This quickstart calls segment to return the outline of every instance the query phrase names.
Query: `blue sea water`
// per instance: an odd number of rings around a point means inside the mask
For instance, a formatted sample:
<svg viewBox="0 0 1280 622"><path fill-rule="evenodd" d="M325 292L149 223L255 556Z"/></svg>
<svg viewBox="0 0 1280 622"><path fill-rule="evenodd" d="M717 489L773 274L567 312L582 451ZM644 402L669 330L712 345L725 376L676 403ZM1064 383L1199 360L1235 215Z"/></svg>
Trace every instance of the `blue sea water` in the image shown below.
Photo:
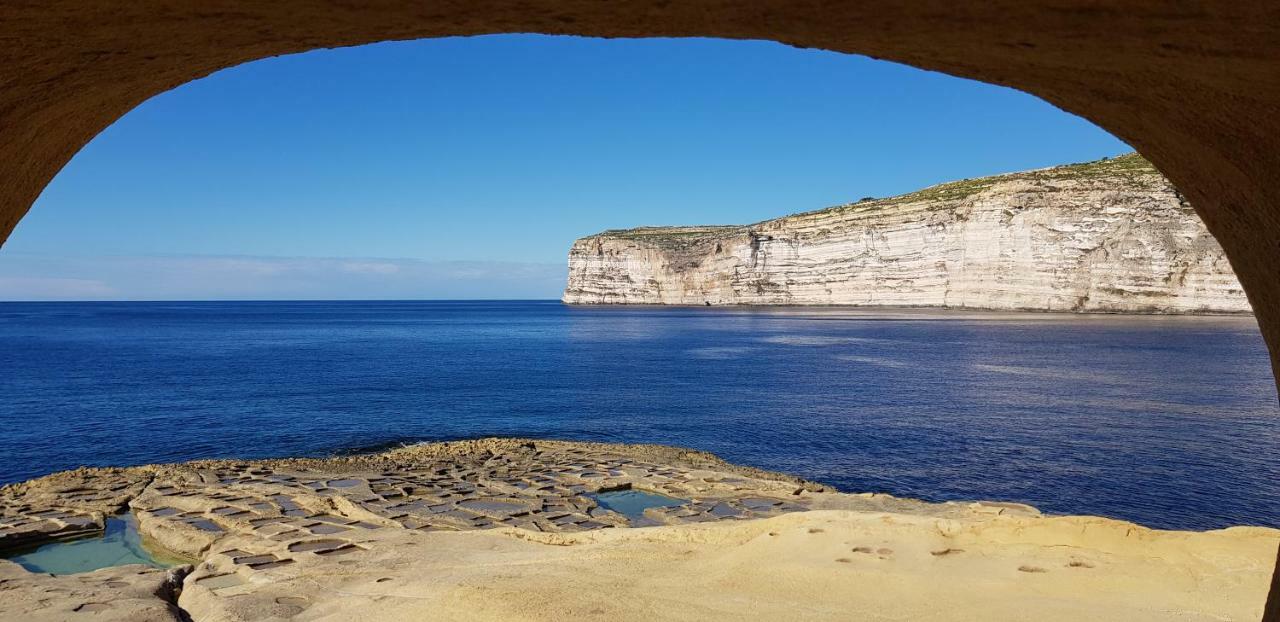
<svg viewBox="0 0 1280 622"><path fill-rule="evenodd" d="M711 451L735 462L792 473L851 491L877 491L925 499L995 499L1031 503L1048 512L1102 514L1163 528L1209 528L1240 524L1280 526L1280 412L1264 346L1252 318L1082 316L797 308L574 307L540 302L350 302L0 303L0 482L12 482L82 465L125 465L216 457L322 455L398 443L496 435L676 444Z"/></svg>

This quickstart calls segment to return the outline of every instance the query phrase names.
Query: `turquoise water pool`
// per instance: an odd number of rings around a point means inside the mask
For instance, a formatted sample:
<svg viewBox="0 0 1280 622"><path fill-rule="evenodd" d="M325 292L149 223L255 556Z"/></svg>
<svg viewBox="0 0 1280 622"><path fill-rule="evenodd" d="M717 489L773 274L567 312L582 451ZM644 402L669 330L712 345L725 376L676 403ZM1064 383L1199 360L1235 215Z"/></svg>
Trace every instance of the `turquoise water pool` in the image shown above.
<svg viewBox="0 0 1280 622"><path fill-rule="evenodd" d="M630 519L635 525L648 524L644 515L644 510L653 507L672 507L684 504L686 500L649 492L632 489L626 489L599 493L591 496L601 507L622 514Z"/></svg>
<svg viewBox="0 0 1280 622"><path fill-rule="evenodd" d="M143 545L143 538L137 528L137 521L131 512L106 518L104 532L99 535L69 540L46 543L33 549L21 550L5 554L4 558L17 563L32 572L60 575L82 573L109 567L138 564L161 568L179 565L186 560L150 551Z"/></svg>

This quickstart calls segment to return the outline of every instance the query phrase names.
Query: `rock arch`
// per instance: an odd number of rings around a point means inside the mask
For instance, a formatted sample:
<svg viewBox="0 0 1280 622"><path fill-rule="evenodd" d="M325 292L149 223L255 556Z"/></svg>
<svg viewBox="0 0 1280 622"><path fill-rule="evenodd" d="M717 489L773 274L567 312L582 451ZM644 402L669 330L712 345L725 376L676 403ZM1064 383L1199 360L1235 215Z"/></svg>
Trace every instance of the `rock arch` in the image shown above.
<svg viewBox="0 0 1280 622"><path fill-rule="evenodd" d="M52 177L96 134L147 98L222 68L265 57L320 48L429 37L520 32L615 37L708 37L773 40L792 45L867 55L1020 89L1089 119L1136 147L1183 191L1226 252L1251 301L1280 383L1280 5L1266 0L1207 0L1178 3L1160 1L1012 0L960 3L949 0L616 0L462 0L337 2L227 0L205 3L91 0L51 0L0 7L0 243L5 239ZM1280 620L1275 581L1266 619Z"/></svg>

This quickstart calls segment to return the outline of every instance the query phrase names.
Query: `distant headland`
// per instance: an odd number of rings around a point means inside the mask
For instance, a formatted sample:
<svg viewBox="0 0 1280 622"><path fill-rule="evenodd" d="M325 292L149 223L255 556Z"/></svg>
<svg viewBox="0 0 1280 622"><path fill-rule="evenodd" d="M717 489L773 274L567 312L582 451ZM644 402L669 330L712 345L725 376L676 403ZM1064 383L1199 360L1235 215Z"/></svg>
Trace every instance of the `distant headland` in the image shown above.
<svg viewBox="0 0 1280 622"><path fill-rule="evenodd" d="M742 226L650 227L607 231L577 240L569 251L569 277L562 300L571 304L762 305L837 305L1120 313L1249 313L1251 307L1223 252L1189 204L1151 164L1135 153L1097 161L946 183L890 199L865 198L857 202Z"/></svg>

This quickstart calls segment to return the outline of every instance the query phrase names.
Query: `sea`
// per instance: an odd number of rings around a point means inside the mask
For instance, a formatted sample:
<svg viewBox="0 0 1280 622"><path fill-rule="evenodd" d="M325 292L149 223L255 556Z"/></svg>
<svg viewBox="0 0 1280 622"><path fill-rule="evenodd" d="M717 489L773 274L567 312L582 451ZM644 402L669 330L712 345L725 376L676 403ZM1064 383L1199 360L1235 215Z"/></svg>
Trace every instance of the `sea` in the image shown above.
<svg viewBox="0 0 1280 622"><path fill-rule="evenodd" d="M1263 340L1252 317L1132 316L792 307L710 308L564 305L556 301L347 301L339 302L164 302L0 303L0 484L82 466L119 466L220 457L252 458L351 454L420 442L495 436L669 444L710 451L732 462L799 475L848 492L879 492L928 500L995 500L1028 503L1050 514L1099 514L1158 528L1207 529L1238 525L1280 526L1280 408Z"/></svg>

